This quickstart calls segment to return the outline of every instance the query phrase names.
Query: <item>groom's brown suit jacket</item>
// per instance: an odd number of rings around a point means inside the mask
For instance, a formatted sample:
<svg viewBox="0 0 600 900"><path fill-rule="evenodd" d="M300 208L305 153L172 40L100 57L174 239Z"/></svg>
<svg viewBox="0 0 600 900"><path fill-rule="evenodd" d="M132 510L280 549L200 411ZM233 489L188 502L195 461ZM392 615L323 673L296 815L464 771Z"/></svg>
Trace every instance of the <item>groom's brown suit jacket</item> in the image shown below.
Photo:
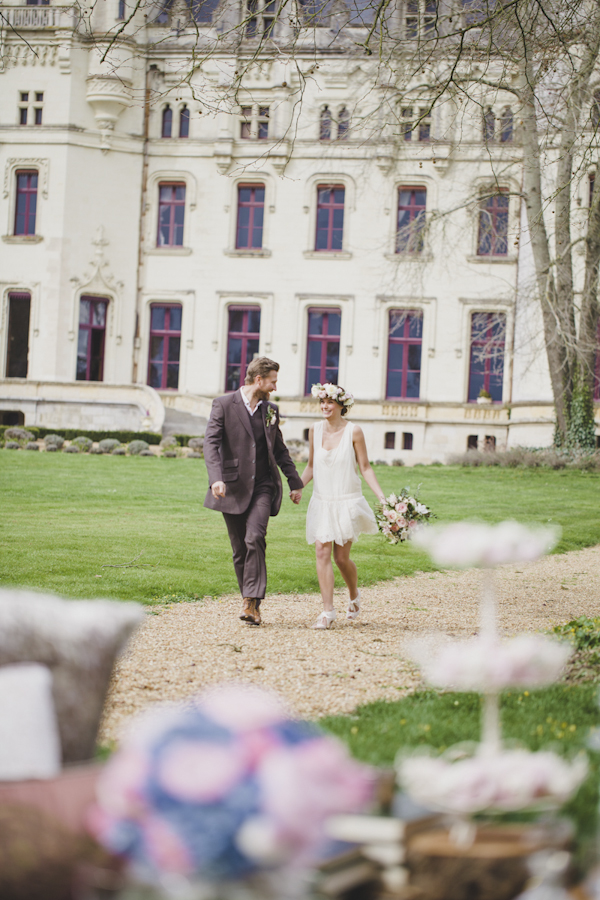
<svg viewBox="0 0 600 900"><path fill-rule="evenodd" d="M254 489L256 472L256 449L250 416L238 391L214 399L204 438L204 455L209 477L209 488L204 503L205 507L231 514L243 514L249 506ZM266 434L270 472L274 489L270 516L278 515L282 500L282 485L278 465L284 473L292 490L303 489L302 482L283 439L279 425L279 410L276 404L264 401L254 414L261 417ZM219 480L226 484L226 497L214 499L210 486ZM271 425L266 424L267 408L273 409L274 418Z"/></svg>

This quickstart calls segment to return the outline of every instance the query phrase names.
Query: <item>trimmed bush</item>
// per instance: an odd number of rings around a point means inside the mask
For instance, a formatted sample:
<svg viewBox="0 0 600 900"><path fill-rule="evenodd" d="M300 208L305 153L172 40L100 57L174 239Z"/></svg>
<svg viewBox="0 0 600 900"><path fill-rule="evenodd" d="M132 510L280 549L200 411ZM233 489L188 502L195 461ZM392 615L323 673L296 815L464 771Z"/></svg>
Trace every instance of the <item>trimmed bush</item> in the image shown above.
<svg viewBox="0 0 600 900"><path fill-rule="evenodd" d="M76 454L80 452L79 448L76 444L72 444L64 448L63 452L66 453Z"/></svg>
<svg viewBox="0 0 600 900"><path fill-rule="evenodd" d="M175 447L179 446L178 441L175 436L165 436L160 442L160 447L163 448Z"/></svg>
<svg viewBox="0 0 600 900"><path fill-rule="evenodd" d="M177 453L173 450L168 450L162 454L164 455L162 456L169 458L177 458Z"/></svg>
<svg viewBox="0 0 600 900"><path fill-rule="evenodd" d="M193 451L187 455L187 458L198 459L203 459L203 455L204 454Z"/></svg>
<svg viewBox="0 0 600 900"><path fill-rule="evenodd" d="M142 440L135 440L130 443L128 448L130 455L140 455L144 451L149 450L149 446L147 442Z"/></svg>
<svg viewBox="0 0 600 900"><path fill-rule="evenodd" d="M145 450L142 450L139 455L141 456L148 457L150 456L154 457L156 455L149 449Z"/></svg>
<svg viewBox="0 0 600 900"><path fill-rule="evenodd" d="M118 455L125 456L127 452L127 448L123 445L119 445L112 450L111 455Z"/></svg>
<svg viewBox="0 0 600 900"><path fill-rule="evenodd" d="M60 448L57 444L52 443L46 446L46 452L58 452Z"/></svg>
<svg viewBox="0 0 600 900"><path fill-rule="evenodd" d="M81 435L77 437L71 442L75 445L78 446L81 452L90 452L93 442L86 436Z"/></svg>
<svg viewBox="0 0 600 900"><path fill-rule="evenodd" d="M65 440L61 435L54 434L50 433L44 437L44 442L47 450L51 444L58 449L62 448Z"/></svg>
<svg viewBox="0 0 600 900"><path fill-rule="evenodd" d="M102 455L102 450L98 447L92 447L89 452L93 455Z"/></svg>
<svg viewBox="0 0 600 900"><path fill-rule="evenodd" d="M35 437L33 433L23 428L17 427L9 427L5 432L5 439L9 441L33 441Z"/></svg>
<svg viewBox="0 0 600 900"><path fill-rule="evenodd" d="M112 453L116 447L120 446L120 442L114 438L107 438L100 441L98 447L101 453Z"/></svg>
<svg viewBox="0 0 600 900"><path fill-rule="evenodd" d="M475 467L482 466L497 466L509 468L525 467L529 468L548 467L555 470L568 469L578 469L586 471L595 471L600 470L600 452L595 452L568 450L557 450L553 448L529 448L520 447L502 451L487 451L469 450L465 453L449 457L449 464Z"/></svg>
<svg viewBox="0 0 600 900"><path fill-rule="evenodd" d="M117 439L119 443L128 443L133 440L140 439L146 440L150 445L159 445L162 435L150 432L140 432L111 430L97 431L80 427L72 429L32 428L36 436L44 438L46 435L53 434L61 435L64 439L71 441L77 437L83 435L94 441L99 442L105 439ZM0 426L0 430L7 427L5 426Z"/></svg>
<svg viewBox="0 0 600 900"><path fill-rule="evenodd" d="M15 441L8 440L5 444L5 449L12 450L16 450L20 449L20 444Z"/></svg>
<svg viewBox="0 0 600 900"><path fill-rule="evenodd" d="M193 437L188 440L187 446L191 449L196 452L203 450L204 440L204 436L200 436L198 437Z"/></svg>
<svg viewBox="0 0 600 900"><path fill-rule="evenodd" d="M29 450L34 451L39 451L39 446L36 441L31 441L26 444L25 450Z"/></svg>
<svg viewBox="0 0 600 900"><path fill-rule="evenodd" d="M401 458L397 458L392 460L392 466L395 466L400 467L405 465L405 461Z"/></svg>

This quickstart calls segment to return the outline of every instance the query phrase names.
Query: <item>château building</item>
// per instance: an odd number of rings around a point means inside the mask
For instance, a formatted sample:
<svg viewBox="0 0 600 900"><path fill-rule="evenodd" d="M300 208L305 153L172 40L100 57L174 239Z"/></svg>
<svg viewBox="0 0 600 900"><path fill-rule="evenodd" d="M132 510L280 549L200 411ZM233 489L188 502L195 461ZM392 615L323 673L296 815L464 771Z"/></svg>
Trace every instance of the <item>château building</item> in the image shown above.
<svg viewBox="0 0 600 900"><path fill-rule="evenodd" d="M181 2L145 3L132 10L121 0L71 7L51 1L18 5L6 0L0 6L0 164L4 182L0 206L0 420L52 427L160 429L167 408L206 418L213 397L240 386L247 364L257 352L281 362L278 390L286 439L303 437L318 411L309 391L315 381L337 381L356 396L353 419L365 429L371 459L440 460L470 447L550 444L553 430L552 396L538 318L530 293L531 264L519 196L522 163L518 121L509 95L491 94L467 109L449 100L437 105L418 82L396 100L385 65L355 50L369 26L368 14L337 0L303 33L304 6L276 18L277 0ZM431 25L435 3L420 0L398 5L396 26L410 48Z"/></svg>

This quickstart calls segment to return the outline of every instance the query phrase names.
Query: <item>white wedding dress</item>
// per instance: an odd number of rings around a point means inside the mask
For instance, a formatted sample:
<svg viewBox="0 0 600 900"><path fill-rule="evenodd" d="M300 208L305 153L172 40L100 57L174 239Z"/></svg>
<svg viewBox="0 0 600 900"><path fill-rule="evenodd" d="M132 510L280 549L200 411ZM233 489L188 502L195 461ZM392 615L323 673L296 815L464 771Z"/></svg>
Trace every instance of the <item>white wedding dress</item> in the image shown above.
<svg viewBox="0 0 600 900"><path fill-rule="evenodd" d="M332 450L323 450L322 441L324 422L320 420L314 428L313 471L314 488L307 512L306 535L309 545L318 540L324 543L332 541L342 546L349 541L357 541L361 533L374 534L378 531L374 515L363 496L352 439L353 423L347 423L338 446Z"/></svg>

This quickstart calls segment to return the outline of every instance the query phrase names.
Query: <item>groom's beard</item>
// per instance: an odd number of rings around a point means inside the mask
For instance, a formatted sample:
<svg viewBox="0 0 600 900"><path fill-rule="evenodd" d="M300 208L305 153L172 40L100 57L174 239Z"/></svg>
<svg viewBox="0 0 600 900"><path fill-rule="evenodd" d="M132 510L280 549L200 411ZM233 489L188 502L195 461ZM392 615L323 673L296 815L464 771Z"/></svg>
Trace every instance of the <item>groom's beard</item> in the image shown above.
<svg viewBox="0 0 600 900"><path fill-rule="evenodd" d="M268 401L270 396L270 392L266 391L257 391L256 394L257 400Z"/></svg>

